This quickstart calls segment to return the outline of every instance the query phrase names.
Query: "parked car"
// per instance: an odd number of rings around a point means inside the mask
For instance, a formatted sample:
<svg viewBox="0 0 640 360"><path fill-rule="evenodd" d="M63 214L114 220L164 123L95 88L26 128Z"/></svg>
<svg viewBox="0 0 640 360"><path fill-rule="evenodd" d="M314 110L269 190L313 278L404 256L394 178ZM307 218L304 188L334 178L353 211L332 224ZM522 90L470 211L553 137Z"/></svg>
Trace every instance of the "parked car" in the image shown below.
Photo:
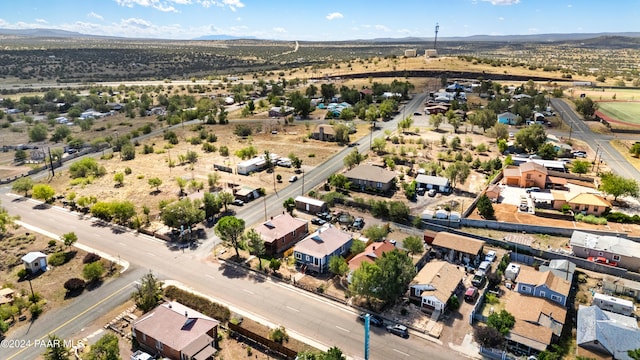
<svg viewBox="0 0 640 360"><path fill-rule="evenodd" d="M611 266L617 266L618 264L617 262L610 260L604 257L588 257L587 260L590 261L594 262Z"/></svg>
<svg viewBox="0 0 640 360"><path fill-rule="evenodd" d="M489 274L491 271L491 262L485 260L481 262L478 268L478 270L483 272L485 274Z"/></svg>
<svg viewBox="0 0 640 360"><path fill-rule="evenodd" d="M409 337L408 330L406 326L398 324L393 324L395 325L387 325L386 328L387 332L394 334L401 337L405 338L405 339Z"/></svg>
<svg viewBox="0 0 640 360"><path fill-rule="evenodd" d="M476 273L472 279L471 282L474 287L478 288L482 288L486 282L486 278L485 274L480 272L476 272Z"/></svg>
<svg viewBox="0 0 640 360"><path fill-rule="evenodd" d="M235 200L231 203L234 205L238 206L242 206L244 205L244 201L239 199L233 199Z"/></svg>
<svg viewBox="0 0 640 360"><path fill-rule="evenodd" d="M419 112L414 112L414 116L420 116L423 114Z"/></svg>
<svg viewBox="0 0 640 360"><path fill-rule="evenodd" d="M321 226L325 224L326 224L326 220L322 219L323 218L315 217L317 218L313 218L311 221L312 224Z"/></svg>
<svg viewBox="0 0 640 360"><path fill-rule="evenodd" d="M526 193L539 192L542 190L538 187L534 187L536 186L532 187L526 188Z"/></svg>
<svg viewBox="0 0 640 360"><path fill-rule="evenodd" d="M485 256L485 261L493 262L496 259L497 255L495 251L491 250L490 252L489 250Z"/></svg>
<svg viewBox="0 0 640 360"><path fill-rule="evenodd" d="M317 217L326 221L331 221L332 217L330 213L326 212L319 212L321 213L316 213L316 215Z"/></svg>
<svg viewBox="0 0 640 360"><path fill-rule="evenodd" d="M572 153L574 157L584 158L588 157L587 156L586 152L582 151L575 151Z"/></svg>
<svg viewBox="0 0 640 360"><path fill-rule="evenodd" d="M364 227L364 219L360 217L357 217L354 221L352 225L352 228L360 230Z"/></svg>
<svg viewBox="0 0 640 360"><path fill-rule="evenodd" d="M365 321L365 317L367 314L369 315L370 325L378 327L382 327L384 324L384 320L380 317L376 315L365 313L361 313L357 319L363 322Z"/></svg>
<svg viewBox="0 0 640 360"><path fill-rule="evenodd" d="M465 301L472 303L476 301L479 295L478 289L475 287L470 287L466 289L464 296Z"/></svg>
<svg viewBox="0 0 640 360"><path fill-rule="evenodd" d="M434 189L430 189L427 194L428 194L429 197L435 197L437 193L438 192Z"/></svg>
<svg viewBox="0 0 640 360"><path fill-rule="evenodd" d="M297 181L298 179L299 178L295 175L294 175L289 178L289 182L292 182L290 183Z"/></svg>

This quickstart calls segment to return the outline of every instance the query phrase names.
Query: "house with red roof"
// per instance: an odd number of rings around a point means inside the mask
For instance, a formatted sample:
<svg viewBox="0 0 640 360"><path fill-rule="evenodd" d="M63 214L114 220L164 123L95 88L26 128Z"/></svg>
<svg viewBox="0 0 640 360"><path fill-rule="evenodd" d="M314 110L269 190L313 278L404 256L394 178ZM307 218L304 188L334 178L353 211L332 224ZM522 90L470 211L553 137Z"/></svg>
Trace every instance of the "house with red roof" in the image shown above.
<svg viewBox="0 0 640 360"><path fill-rule="evenodd" d="M272 256L283 252L305 237L308 233L308 224L307 220L291 216L289 213L283 213L255 227L255 231L260 234L265 244L266 256Z"/></svg>

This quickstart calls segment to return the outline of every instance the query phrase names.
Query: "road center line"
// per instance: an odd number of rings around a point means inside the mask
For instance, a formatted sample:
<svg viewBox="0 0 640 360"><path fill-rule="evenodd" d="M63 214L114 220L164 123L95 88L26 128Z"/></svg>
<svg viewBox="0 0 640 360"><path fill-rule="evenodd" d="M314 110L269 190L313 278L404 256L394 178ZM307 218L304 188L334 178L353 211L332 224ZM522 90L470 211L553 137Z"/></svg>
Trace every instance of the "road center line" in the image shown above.
<svg viewBox="0 0 640 360"><path fill-rule="evenodd" d="M215 277L211 275L207 274L205 276L212 279L215 279Z"/></svg>
<svg viewBox="0 0 640 360"><path fill-rule="evenodd" d="M348 330L339 326L336 325L335 327L340 330L344 331L345 332L350 332L350 330Z"/></svg>
<svg viewBox="0 0 640 360"><path fill-rule="evenodd" d="M299 312L299 310L295 308L288 306L286 306L287 308L295 312Z"/></svg>
<svg viewBox="0 0 640 360"><path fill-rule="evenodd" d="M245 289L243 289L243 291L252 295L255 295L255 293L249 290Z"/></svg>
<svg viewBox="0 0 640 360"><path fill-rule="evenodd" d="M149 255L154 257L158 256L156 254L149 252L146 253Z"/></svg>
<svg viewBox="0 0 640 360"><path fill-rule="evenodd" d="M396 349L391 349L394 351L407 357L411 356L410 355L404 352L400 351Z"/></svg>

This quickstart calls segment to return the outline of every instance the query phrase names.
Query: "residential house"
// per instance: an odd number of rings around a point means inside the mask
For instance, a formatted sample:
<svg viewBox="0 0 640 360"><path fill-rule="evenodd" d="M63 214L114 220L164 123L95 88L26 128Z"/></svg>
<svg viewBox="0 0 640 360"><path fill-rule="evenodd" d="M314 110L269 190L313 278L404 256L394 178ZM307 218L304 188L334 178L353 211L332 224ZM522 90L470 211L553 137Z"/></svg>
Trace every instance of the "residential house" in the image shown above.
<svg viewBox="0 0 640 360"><path fill-rule="evenodd" d="M472 265L478 265L483 258L483 248L485 243L484 241L475 239L468 237L447 232L438 232L431 243L432 249L438 253L447 261L454 263L460 263Z"/></svg>
<svg viewBox="0 0 640 360"><path fill-rule="evenodd" d="M498 115L497 118L498 123L510 125L517 125L518 116L510 112L506 112Z"/></svg>
<svg viewBox="0 0 640 360"><path fill-rule="evenodd" d="M531 96L527 94L521 93L522 94L513 95L512 98L513 99L517 101L519 101L525 99L531 99Z"/></svg>
<svg viewBox="0 0 640 360"><path fill-rule="evenodd" d="M324 141L334 141L335 139L335 131L332 125L328 124L318 124L314 132L312 133L312 137L317 140Z"/></svg>
<svg viewBox="0 0 640 360"><path fill-rule="evenodd" d="M602 282L603 286L603 290L608 293L630 296L636 301L640 301L640 282L630 280L615 276L605 275Z"/></svg>
<svg viewBox="0 0 640 360"><path fill-rule="evenodd" d="M442 114L446 113L449 109L449 106L447 106L443 104L438 104L440 105L432 105L425 107L424 112L425 110L425 114L430 115L438 114Z"/></svg>
<svg viewBox="0 0 640 360"><path fill-rule="evenodd" d="M392 251L396 249L395 245L385 240L386 241L380 242L374 242L367 246L364 251L356 255L348 261L348 265L351 271L354 271L359 268L362 263L365 262L374 263L376 259L380 258L384 253Z"/></svg>
<svg viewBox="0 0 640 360"><path fill-rule="evenodd" d="M255 231L260 234L265 246L266 256L273 256L283 252L305 237L308 233L308 222L303 219L293 217L288 212L274 217L269 220L255 227Z"/></svg>
<svg viewBox="0 0 640 360"><path fill-rule="evenodd" d="M290 115L293 113L294 109L293 107L285 106L279 107L275 107L275 106L270 109L268 113L269 117L282 117Z"/></svg>
<svg viewBox="0 0 640 360"><path fill-rule="evenodd" d="M634 359L628 355L628 351L640 348L640 330L636 318L622 315L603 310L594 305L590 306L580 306L577 313L576 335L577 351L576 355L585 358L630 360Z"/></svg>
<svg viewBox="0 0 640 360"><path fill-rule="evenodd" d="M350 249L353 239L351 234L338 229L330 224L327 224L320 228L316 231L299 242L294 247L294 255L297 265L303 272L312 271L319 273L325 273L328 269L329 259L333 256L343 256L347 254Z"/></svg>
<svg viewBox="0 0 640 360"><path fill-rule="evenodd" d="M31 273L36 273L40 271L47 271L47 255L41 252L37 251L33 251L26 254L21 259L26 269Z"/></svg>
<svg viewBox="0 0 640 360"><path fill-rule="evenodd" d="M538 271L534 268L527 266L522 266L516 279L517 285L516 289L519 293L532 296L546 298L559 304L565 306L570 292L571 282L558 277L552 271L542 272Z"/></svg>
<svg viewBox="0 0 640 360"><path fill-rule="evenodd" d="M601 216L605 212L611 209L612 204L602 196L598 194L588 193L581 193L567 200L563 201L560 199L554 201L554 208L558 210L562 209L563 205L568 204L575 213L581 213L589 215Z"/></svg>
<svg viewBox="0 0 640 360"><path fill-rule="evenodd" d="M432 315L432 319L437 320L446 309L448 300L459 290L463 289L464 270L458 268L458 266L442 261L434 260L426 264L417 274L409 287L409 296L410 300L419 304L421 310Z"/></svg>
<svg viewBox="0 0 640 360"><path fill-rule="evenodd" d="M549 265L542 265L538 268L540 272L544 272L551 271L555 276L568 281L572 284L574 273L576 268L576 264L568 260L560 259L554 259L549 262Z"/></svg>
<svg viewBox="0 0 640 360"><path fill-rule="evenodd" d="M296 210L300 210L305 212L314 214L319 212L323 212L327 210L327 205L324 201L316 199L303 196L298 196L295 198Z"/></svg>
<svg viewBox="0 0 640 360"><path fill-rule="evenodd" d="M548 173L545 167L534 162L527 162L517 166L509 166L503 169L503 181L506 185L522 187L531 187L535 186L545 190L546 186Z"/></svg>
<svg viewBox="0 0 640 360"><path fill-rule="evenodd" d="M505 310L515 317L516 322L514 326L506 337L509 347L518 349L528 354L544 351L561 336L566 319L567 312L566 308L556 303L545 298L525 296L516 292L511 292L505 302Z"/></svg>
<svg viewBox="0 0 640 360"><path fill-rule="evenodd" d="M514 165L518 166L522 164L532 162L542 166L547 169L547 171L551 170L555 171L559 173L567 173L566 164L564 161L556 160L548 160L533 158L530 156L519 156L517 155L512 158ZM561 174L555 174L558 175L563 175Z"/></svg>
<svg viewBox="0 0 640 360"><path fill-rule="evenodd" d="M233 189L233 194L235 198L243 201L244 202L249 202L260 197L260 189L249 186L241 186Z"/></svg>
<svg viewBox="0 0 640 360"><path fill-rule="evenodd" d="M577 230L573 232L570 243L574 256L582 258L595 257L601 257L617 263L619 267L630 269L636 269L640 268L640 243L628 239L623 237L613 236L597 235Z"/></svg>
<svg viewBox="0 0 640 360"><path fill-rule="evenodd" d="M396 178L396 173L376 166L366 164L362 164L344 173L344 176L348 178L351 183L351 190L385 192L389 191L394 187Z"/></svg>
<svg viewBox="0 0 640 360"><path fill-rule="evenodd" d="M177 302L169 302L161 305L136 320L132 326L132 335L142 349L158 357L164 357L175 360L196 359L213 359L217 346L217 331L219 322Z"/></svg>
<svg viewBox="0 0 640 360"><path fill-rule="evenodd" d="M448 193L451 191L449 179L444 177L427 175L423 174L416 175L417 188L424 189L428 190L433 189L441 193Z"/></svg>

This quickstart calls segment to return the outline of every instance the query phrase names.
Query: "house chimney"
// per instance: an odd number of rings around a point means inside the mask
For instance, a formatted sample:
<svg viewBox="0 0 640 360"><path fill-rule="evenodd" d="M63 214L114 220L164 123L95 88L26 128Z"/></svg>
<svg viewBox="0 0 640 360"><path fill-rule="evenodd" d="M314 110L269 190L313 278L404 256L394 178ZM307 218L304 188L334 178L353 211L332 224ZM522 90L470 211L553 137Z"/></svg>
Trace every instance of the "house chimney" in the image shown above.
<svg viewBox="0 0 640 360"><path fill-rule="evenodd" d="M188 317L188 313L189 312L185 311L185 317Z"/></svg>
<svg viewBox="0 0 640 360"><path fill-rule="evenodd" d="M374 247L373 245L373 251L377 250L376 249L375 245Z"/></svg>
<svg viewBox="0 0 640 360"><path fill-rule="evenodd" d="M273 216L271 216L270 219L273 220Z"/></svg>
<svg viewBox="0 0 640 360"><path fill-rule="evenodd" d="M169 310L170 309L172 308L172 304L170 302L168 305Z"/></svg>

